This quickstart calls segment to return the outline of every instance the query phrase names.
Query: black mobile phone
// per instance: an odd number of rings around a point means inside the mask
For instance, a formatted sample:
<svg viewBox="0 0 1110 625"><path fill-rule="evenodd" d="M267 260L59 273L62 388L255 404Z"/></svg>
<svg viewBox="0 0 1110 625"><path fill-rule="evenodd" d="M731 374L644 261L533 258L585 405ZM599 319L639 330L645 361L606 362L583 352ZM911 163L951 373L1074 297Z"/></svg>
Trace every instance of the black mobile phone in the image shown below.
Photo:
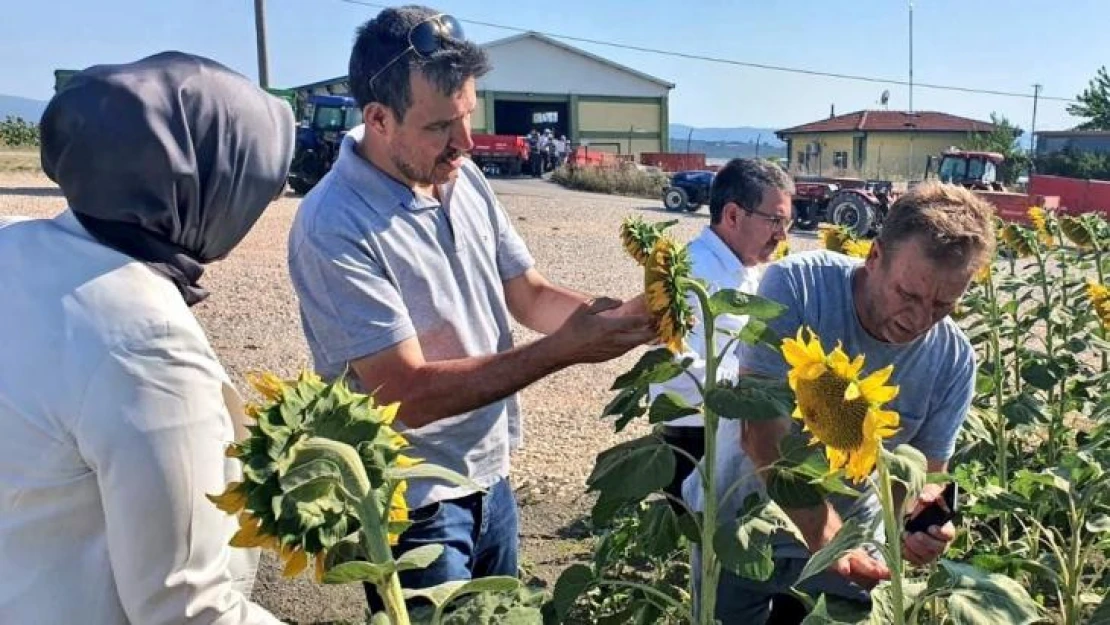
<svg viewBox="0 0 1110 625"><path fill-rule="evenodd" d="M916 516L906 521L905 530L910 533L921 532L927 532L929 527L934 525L941 526L954 518L958 509L957 505L958 487L957 482L953 481L948 483L942 494L947 510L937 503L929 506Z"/></svg>

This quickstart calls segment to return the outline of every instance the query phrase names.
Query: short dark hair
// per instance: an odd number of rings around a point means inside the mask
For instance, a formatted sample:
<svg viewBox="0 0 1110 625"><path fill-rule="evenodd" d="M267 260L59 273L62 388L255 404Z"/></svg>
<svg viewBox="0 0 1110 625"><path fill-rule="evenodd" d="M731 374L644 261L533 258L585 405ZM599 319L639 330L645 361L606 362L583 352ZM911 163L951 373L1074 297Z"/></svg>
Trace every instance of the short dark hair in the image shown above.
<svg viewBox="0 0 1110 625"><path fill-rule="evenodd" d="M971 191L960 186L932 181L917 185L899 198L891 207L877 238L882 248L891 252L904 242L913 239L920 240L930 261L948 266L966 266L979 268L993 257L996 243L994 220L995 210L991 204Z"/></svg>
<svg viewBox="0 0 1110 625"><path fill-rule="evenodd" d="M409 47L409 33L415 26L441 13L425 6L409 5L385 9L358 29L349 62L349 83L351 93L361 108L375 101L390 108L398 120L403 120L412 100L410 79L414 69L419 70L442 94L449 95L458 91L466 80L483 76L491 69L486 51L473 42L465 40L442 40L440 49L429 56L424 57L411 50L374 78L374 84L370 85L370 79L386 65Z"/></svg>
<svg viewBox="0 0 1110 625"><path fill-rule="evenodd" d="M733 158L715 174L710 192L709 210L712 224L717 224L721 222L724 206L732 201L747 211L755 210L763 203L764 193L767 189L776 189L792 196L795 191L793 180L777 165L769 161L758 159Z"/></svg>

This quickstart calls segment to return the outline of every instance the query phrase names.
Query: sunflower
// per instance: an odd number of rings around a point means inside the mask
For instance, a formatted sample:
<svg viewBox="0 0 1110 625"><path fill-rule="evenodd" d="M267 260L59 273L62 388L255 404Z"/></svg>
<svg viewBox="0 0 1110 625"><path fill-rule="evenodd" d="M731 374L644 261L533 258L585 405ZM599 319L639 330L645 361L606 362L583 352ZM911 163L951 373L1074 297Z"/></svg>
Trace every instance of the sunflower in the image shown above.
<svg viewBox="0 0 1110 625"><path fill-rule="evenodd" d="M846 255L857 258L866 259L870 253L872 242L867 240L859 239L849 239L843 242L842 251Z"/></svg>
<svg viewBox="0 0 1110 625"><path fill-rule="evenodd" d="M661 237L666 229L674 225L677 221L662 222L651 224L645 222L639 217L626 217L620 226L620 234L624 250L642 267L646 262L656 241Z"/></svg>
<svg viewBox="0 0 1110 625"><path fill-rule="evenodd" d="M790 248L787 241L783 240L778 243L771 257L772 261L781 260L790 254Z"/></svg>
<svg viewBox="0 0 1110 625"><path fill-rule="evenodd" d="M819 229L819 237L825 249L833 252L844 253L844 244L853 238L850 232L845 228L838 226L831 226L826 224L822 224Z"/></svg>
<svg viewBox="0 0 1110 625"><path fill-rule="evenodd" d="M271 373L249 374L248 379L265 401L251 408L257 423L248 427L249 438L229 446L224 455L237 459L243 464L243 480L229 483L221 494L207 496L223 512L238 516L239 529L228 544L242 548L266 548L276 552L284 564L283 576L290 577L300 574L314 558L317 581L325 575L327 552L350 537L361 526L349 494L337 480L321 476L307 478L304 472L290 480L287 476L314 462L322 462L317 454L304 450L309 439L327 439L347 444L358 452L371 488L383 494L392 483L394 492L388 504L389 540L394 544L407 519L404 481L391 482L385 473L390 467L403 468L420 462L401 453L408 443L391 427L399 405L379 406L370 397L351 392L341 381L326 385L316 374L304 373L298 379L286 381Z"/></svg>
<svg viewBox="0 0 1110 625"><path fill-rule="evenodd" d="M1013 223L1005 225L1000 234L1000 237L1005 245L1019 257L1026 257L1032 255L1034 252L1033 244L1027 230Z"/></svg>
<svg viewBox="0 0 1110 625"><path fill-rule="evenodd" d="M993 266L991 262L987 262L975 273L973 280L976 284L984 285L991 281L993 277Z"/></svg>
<svg viewBox="0 0 1110 625"><path fill-rule="evenodd" d="M682 281L689 278L692 264L685 248L678 246L671 238L663 236L657 239L644 266L645 301L649 311L654 319L657 337L674 353L681 351L685 335L692 329L694 321L693 311L686 299Z"/></svg>
<svg viewBox="0 0 1110 625"><path fill-rule="evenodd" d="M1049 228L1048 216L1046 212L1043 208L1034 206L1028 209L1027 215L1041 244L1047 247L1051 247L1055 242L1054 238Z"/></svg>
<svg viewBox="0 0 1110 625"><path fill-rule="evenodd" d="M895 435L899 424L899 416L897 412L882 409L882 405L897 396L899 387L886 384L893 370L892 366L885 367L862 379L858 376L864 365L864 356L849 359L839 343L832 352L826 353L814 332L807 327L808 340L799 328L795 339L783 339L782 352L789 366L788 382L796 397L796 408L793 416L803 422L805 430L815 436L814 444L823 442L832 472L847 466L846 476L858 484L872 473L883 440Z"/></svg>
<svg viewBox="0 0 1110 625"><path fill-rule="evenodd" d="M1106 330L1110 332L1110 288L1090 278L1087 283L1087 295L1098 318Z"/></svg>

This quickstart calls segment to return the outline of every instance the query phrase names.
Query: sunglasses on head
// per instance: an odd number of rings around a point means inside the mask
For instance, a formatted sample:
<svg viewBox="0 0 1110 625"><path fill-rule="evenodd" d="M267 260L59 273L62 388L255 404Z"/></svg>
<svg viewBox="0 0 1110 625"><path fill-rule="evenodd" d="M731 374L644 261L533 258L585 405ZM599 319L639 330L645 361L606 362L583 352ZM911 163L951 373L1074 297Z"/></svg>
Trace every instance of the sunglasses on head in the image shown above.
<svg viewBox="0 0 1110 625"><path fill-rule="evenodd" d="M409 52L413 52L422 57L427 57L441 49L443 40L453 40L460 41L465 38L461 24L455 17L445 14L437 14L426 19L415 25L408 33L408 46L388 62L369 79L368 84L372 90L374 80L395 63Z"/></svg>

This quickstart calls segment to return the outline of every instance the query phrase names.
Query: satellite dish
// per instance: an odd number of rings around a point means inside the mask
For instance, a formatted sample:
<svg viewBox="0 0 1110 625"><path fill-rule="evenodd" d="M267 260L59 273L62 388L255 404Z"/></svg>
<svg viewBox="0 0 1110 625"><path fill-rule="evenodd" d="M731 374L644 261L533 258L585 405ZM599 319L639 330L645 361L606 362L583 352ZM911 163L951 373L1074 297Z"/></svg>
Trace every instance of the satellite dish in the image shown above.
<svg viewBox="0 0 1110 625"><path fill-rule="evenodd" d="M880 100L881 104L885 107L889 103L890 94L889 90L884 90L881 95Z"/></svg>

